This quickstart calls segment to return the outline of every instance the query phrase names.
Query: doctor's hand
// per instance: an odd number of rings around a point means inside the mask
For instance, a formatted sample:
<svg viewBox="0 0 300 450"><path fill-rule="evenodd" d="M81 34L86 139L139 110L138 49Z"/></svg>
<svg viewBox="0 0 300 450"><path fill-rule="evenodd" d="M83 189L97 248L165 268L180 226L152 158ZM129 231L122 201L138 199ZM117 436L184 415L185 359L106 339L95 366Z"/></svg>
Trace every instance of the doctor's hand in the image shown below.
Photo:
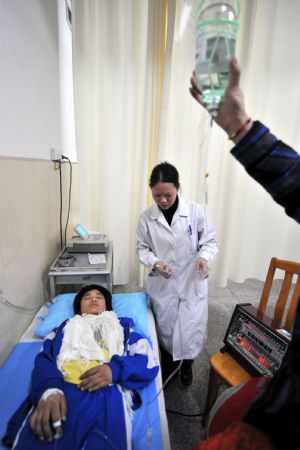
<svg viewBox="0 0 300 450"><path fill-rule="evenodd" d="M230 68L231 76L227 88L225 92L224 99L219 108L218 113L215 119L216 123L220 126L230 135L235 133L242 125L246 123L249 117L245 110L244 96L239 84L240 80L240 70L237 61L234 57L230 62ZM206 107L201 100L202 93L198 90L195 73L194 72L191 80L190 93L202 106ZM252 125L252 121L250 119L246 126L234 137L232 139L235 143L239 142L242 138L250 129Z"/></svg>
<svg viewBox="0 0 300 450"><path fill-rule="evenodd" d="M170 266L166 263L160 260L154 264L154 269L158 271L157 272L165 278L167 279L171 277L173 273L173 271Z"/></svg>
<svg viewBox="0 0 300 450"><path fill-rule="evenodd" d="M54 439L60 438L62 435L62 421L66 421L67 407L65 397L62 393L56 393L52 394L45 400L40 399L30 419L29 423L32 430L38 437L42 441L46 440L50 442Z"/></svg>
<svg viewBox="0 0 300 450"><path fill-rule="evenodd" d="M78 386L82 391L86 391L93 392L101 388L108 386L112 383L112 370L108 364L103 364L92 368L86 371L80 378L82 381Z"/></svg>
<svg viewBox="0 0 300 450"><path fill-rule="evenodd" d="M208 278L209 274L209 267L206 259L199 257L196 261L196 269L198 274L200 278L204 279Z"/></svg>

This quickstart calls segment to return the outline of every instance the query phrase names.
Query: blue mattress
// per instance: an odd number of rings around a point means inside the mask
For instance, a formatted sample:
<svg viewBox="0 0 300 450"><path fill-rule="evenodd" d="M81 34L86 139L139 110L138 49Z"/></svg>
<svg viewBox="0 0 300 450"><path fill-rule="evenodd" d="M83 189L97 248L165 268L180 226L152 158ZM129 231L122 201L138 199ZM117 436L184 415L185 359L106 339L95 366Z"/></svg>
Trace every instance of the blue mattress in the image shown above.
<svg viewBox="0 0 300 450"><path fill-rule="evenodd" d="M31 342L21 342L16 345L5 364L0 370L0 438L4 437L7 421L27 395L30 379L35 357L42 345L41 341L35 341ZM141 406L134 415L133 430L133 448L136 450L150 449L155 450L168 450L170 447L167 422L164 406L163 392L156 398L157 393L161 386L161 377L159 372L157 379L141 391L143 401ZM150 341L155 351L157 352L157 342L153 318L147 306L147 299L145 293L132 293L128 294L123 294L113 295L113 307L119 317L123 316L132 317L136 324L137 331L142 332ZM0 442L0 448L5 448ZM62 317L62 322L65 318L66 317Z"/></svg>

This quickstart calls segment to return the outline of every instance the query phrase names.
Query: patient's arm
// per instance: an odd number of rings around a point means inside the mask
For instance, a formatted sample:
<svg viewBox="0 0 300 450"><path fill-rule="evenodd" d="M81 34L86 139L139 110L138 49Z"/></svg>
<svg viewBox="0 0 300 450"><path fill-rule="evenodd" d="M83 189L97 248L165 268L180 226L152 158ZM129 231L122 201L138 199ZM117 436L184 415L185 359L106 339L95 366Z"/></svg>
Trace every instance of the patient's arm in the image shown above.
<svg viewBox="0 0 300 450"><path fill-rule="evenodd" d="M63 333L62 331L65 324L62 324L56 333L51 333L51 336L46 338L43 344L43 349L36 357L31 379L31 390L30 394L33 404L37 404L44 392L48 389L56 388L63 392L64 392L64 380L62 372L58 368L56 362L62 339Z"/></svg>
<svg viewBox="0 0 300 450"><path fill-rule="evenodd" d="M67 407L66 402L64 394L60 393L52 393L46 400L40 399L30 419L30 426L33 432L38 436L40 440L52 441L53 438L58 438L62 436L62 421L66 421Z"/></svg>
<svg viewBox="0 0 300 450"><path fill-rule="evenodd" d="M118 383L129 389L138 389L147 386L157 375L159 368L158 364L150 345L147 339L138 333L134 332L131 332L127 343L126 356L114 355L108 364L112 370L113 383Z"/></svg>
<svg viewBox="0 0 300 450"><path fill-rule="evenodd" d="M51 441L54 437L59 437L63 434L61 425L53 428L52 424L58 421L66 421L67 407L63 390L64 386L63 373L57 368L56 361L57 353L59 350L62 337L63 324L59 329L57 333L53 333L44 340L42 351L36 357L31 379L31 389L30 396L32 401L35 406L34 412L30 418L30 426L33 432L42 440L46 440Z"/></svg>

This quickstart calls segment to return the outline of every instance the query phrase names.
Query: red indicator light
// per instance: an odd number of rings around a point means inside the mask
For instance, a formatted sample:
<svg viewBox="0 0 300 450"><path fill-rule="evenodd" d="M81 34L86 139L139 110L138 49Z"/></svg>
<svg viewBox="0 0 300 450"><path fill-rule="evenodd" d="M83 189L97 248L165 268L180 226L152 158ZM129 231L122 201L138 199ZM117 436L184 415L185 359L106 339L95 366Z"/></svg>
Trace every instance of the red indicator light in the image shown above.
<svg viewBox="0 0 300 450"><path fill-rule="evenodd" d="M259 362L266 367L269 367L269 363L266 361L264 357L260 356L258 359Z"/></svg>

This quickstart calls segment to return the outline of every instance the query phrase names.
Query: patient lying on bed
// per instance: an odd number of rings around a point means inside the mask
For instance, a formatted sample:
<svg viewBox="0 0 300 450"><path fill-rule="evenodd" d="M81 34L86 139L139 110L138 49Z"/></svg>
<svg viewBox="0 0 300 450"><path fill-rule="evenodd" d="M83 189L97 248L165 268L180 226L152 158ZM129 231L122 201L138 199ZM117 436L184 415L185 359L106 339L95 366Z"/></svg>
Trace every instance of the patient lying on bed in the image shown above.
<svg viewBox="0 0 300 450"><path fill-rule="evenodd" d="M131 448L131 424L133 411L140 405L140 396L136 390L145 386L157 376L158 368L148 341L130 328L133 324L132 318L118 318L112 309L111 293L101 286L91 285L83 288L74 299L74 317L66 321L45 339L43 349L37 356L32 374L30 396L32 407L17 434L13 448L17 450L36 449L79 449L93 450L97 448L126 450Z"/></svg>

